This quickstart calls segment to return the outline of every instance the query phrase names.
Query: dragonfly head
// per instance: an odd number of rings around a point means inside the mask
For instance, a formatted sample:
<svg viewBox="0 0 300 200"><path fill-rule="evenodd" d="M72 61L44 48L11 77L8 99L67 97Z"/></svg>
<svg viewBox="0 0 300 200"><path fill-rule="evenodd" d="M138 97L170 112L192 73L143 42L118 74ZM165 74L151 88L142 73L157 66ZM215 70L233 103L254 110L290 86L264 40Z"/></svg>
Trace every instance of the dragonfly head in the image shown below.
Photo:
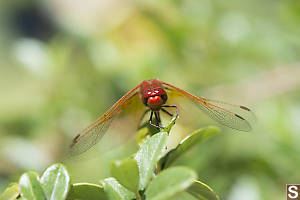
<svg viewBox="0 0 300 200"><path fill-rule="evenodd" d="M162 105L166 103L167 99L167 95L164 89L160 88L158 88L156 89L148 90L144 93L142 98L144 105L148 106L151 109L159 109L161 106Z"/></svg>

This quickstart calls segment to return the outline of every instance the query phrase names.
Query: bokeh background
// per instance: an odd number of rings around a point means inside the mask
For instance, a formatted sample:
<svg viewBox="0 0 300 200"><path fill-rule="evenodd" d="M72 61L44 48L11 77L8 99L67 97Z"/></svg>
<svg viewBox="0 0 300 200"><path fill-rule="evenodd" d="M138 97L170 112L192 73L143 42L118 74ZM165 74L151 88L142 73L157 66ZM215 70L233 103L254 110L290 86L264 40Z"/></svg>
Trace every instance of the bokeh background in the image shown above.
<svg viewBox="0 0 300 200"><path fill-rule="evenodd" d="M42 172L50 163L62 161L65 150L75 135L83 128L99 116L124 94L144 79L159 78L196 94L239 104L247 105L253 109L257 117L257 121L252 132L242 133L222 127L222 133L194 148L176 163L194 168L198 173L199 179L212 187L222 199L235 200L276 200L285 199L285 183L300 183L300 28L300 2L293 0L254 0L250 1L228 0L176 0L156 1L142 0L138 1L110 0L55 0L49 1L27 0L0 1L0 162L0 194L11 181L17 181L22 172L32 169ZM66 163L74 181L97 182L101 179L109 176L109 162L113 159L125 158L136 150L135 140L125 143L118 133L109 133L104 142L100 142L90 156L85 156ZM186 127L177 124L179 135L187 134ZM198 115L197 111L179 117L187 119ZM199 118L206 125L215 123L206 119ZM196 123L196 127L202 127L202 123Z"/></svg>

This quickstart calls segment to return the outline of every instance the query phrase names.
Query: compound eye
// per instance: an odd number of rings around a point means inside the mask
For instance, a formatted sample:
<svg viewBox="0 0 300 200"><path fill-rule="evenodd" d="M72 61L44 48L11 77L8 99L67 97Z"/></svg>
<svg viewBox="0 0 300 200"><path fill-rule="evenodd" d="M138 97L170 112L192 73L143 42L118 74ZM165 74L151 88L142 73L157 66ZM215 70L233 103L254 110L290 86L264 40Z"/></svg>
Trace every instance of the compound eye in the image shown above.
<svg viewBox="0 0 300 200"><path fill-rule="evenodd" d="M159 96L152 96L154 97L149 97L148 100L148 106L151 108L157 107L161 105L162 105L163 101L161 97Z"/></svg>
<svg viewBox="0 0 300 200"><path fill-rule="evenodd" d="M162 95L161 96L162 100L163 98L164 104L166 102L168 98L167 95L168 94L164 94Z"/></svg>

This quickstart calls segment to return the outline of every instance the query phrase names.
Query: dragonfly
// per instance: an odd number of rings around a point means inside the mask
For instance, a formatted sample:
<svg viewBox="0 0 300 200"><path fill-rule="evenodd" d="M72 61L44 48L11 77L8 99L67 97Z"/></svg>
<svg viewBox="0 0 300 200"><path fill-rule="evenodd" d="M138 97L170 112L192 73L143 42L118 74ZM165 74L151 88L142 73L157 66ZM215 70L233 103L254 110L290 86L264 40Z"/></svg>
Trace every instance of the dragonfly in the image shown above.
<svg viewBox="0 0 300 200"><path fill-rule="evenodd" d="M181 96L188 99L195 104L201 110L211 118L222 125L241 131L251 131L252 128L248 117L254 115L250 109L245 106L231 104L194 95L171 84L155 79L145 80L132 89L122 97L107 111L95 121L82 131L74 138L69 150L69 156L78 155L83 153L99 142L102 137L107 131L113 121L131 104L135 104L138 102L148 109L144 113L142 119L146 113L150 112L149 124L159 129L163 128L161 124L160 112L164 112L168 115L173 116L173 114L166 109L168 108L172 108L176 109L176 115L178 115L178 105L168 104L168 98L172 98L175 96ZM155 118L155 123L153 119L153 118Z"/></svg>

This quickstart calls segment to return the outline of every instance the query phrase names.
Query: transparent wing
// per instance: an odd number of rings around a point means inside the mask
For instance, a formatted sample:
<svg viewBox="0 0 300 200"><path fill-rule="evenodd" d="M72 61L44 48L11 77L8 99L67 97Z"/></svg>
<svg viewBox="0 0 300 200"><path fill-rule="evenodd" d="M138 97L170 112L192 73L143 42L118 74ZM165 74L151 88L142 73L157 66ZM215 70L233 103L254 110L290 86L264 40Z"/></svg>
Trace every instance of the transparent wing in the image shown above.
<svg viewBox="0 0 300 200"><path fill-rule="evenodd" d="M188 98L194 103L206 114L211 118L221 124L234 129L242 131L251 131L252 128L249 121L255 118L255 117L251 110L244 106L235 105L215 100L208 99L203 97L199 97L194 95L168 83L162 82L166 90L176 96L183 96Z"/></svg>
<svg viewBox="0 0 300 200"><path fill-rule="evenodd" d="M120 99L105 113L101 116L94 122L82 131L74 138L69 150L68 154L68 158L83 153L99 142L99 141L106 132L113 121L124 109L125 108L134 102L137 102L139 99L139 93L140 83L137 87L131 90Z"/></svg>

